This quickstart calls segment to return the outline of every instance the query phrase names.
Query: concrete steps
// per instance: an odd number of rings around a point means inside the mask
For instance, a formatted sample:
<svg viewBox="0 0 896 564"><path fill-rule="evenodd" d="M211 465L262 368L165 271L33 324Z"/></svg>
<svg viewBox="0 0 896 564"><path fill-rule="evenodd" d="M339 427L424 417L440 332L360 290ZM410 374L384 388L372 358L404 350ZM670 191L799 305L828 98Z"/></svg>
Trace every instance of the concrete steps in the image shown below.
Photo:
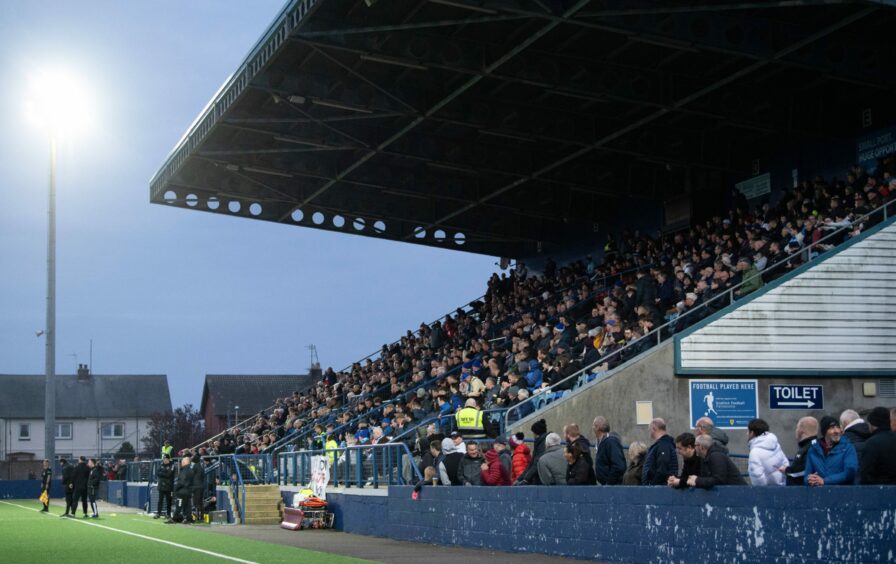
<svg viewBox="0 0 896 564"><path fill-rule="evenodd" d="M244 524L279 524L282 519L282 499L278 485L246 485L245 493Z"/></svg>

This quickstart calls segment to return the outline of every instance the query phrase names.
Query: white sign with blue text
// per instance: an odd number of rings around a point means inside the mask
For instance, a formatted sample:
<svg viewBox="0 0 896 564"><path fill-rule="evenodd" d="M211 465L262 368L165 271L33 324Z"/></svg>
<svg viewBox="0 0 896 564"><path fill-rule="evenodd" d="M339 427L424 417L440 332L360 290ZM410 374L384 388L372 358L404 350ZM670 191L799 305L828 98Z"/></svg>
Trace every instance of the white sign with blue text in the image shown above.
<svg viewBox="0 0 896 564"><path fill-rule="evenodd" d="M749 421L758 417L758 388L756 380L701 380L689 380L690 408L690 417L691 427L694 428L698 419L702 417L710 417L716 427L724 429L746 429Z"/></svg>
<svg viewBox="0 0 896 564"><path fill-rule="evenodd" d="M769 405L770 409L816 409L820 410L824 408L823 393L823 385L769 385Z"/></svg>

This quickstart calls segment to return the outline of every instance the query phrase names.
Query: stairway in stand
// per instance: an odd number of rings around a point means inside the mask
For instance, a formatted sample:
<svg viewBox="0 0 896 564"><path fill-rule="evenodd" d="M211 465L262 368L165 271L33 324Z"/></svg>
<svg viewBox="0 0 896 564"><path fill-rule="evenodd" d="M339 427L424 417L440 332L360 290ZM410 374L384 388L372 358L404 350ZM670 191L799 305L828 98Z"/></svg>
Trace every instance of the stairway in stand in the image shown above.
<svg viewBox="0 0 896 564"><path fill-rule="evenodd" d="M282 499L278 485L245 485L245 524L279 524L282 519Z"/></svg>

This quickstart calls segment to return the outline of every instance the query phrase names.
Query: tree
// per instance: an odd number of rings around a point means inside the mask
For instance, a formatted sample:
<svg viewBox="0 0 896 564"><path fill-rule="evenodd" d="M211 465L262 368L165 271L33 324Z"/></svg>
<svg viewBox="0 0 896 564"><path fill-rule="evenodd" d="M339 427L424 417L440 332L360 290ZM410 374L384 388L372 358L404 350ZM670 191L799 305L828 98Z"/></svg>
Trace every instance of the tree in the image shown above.
<svg viewBox="0 0 896 564"><path fill-rule="evenodd" d="M171 442L175 453L186 448L190 448L203 441L206 437L204 421L198 411L190 403L176 409L172 412L156 413L151 416L148 425L148 434L141 439L145 448L153 458L161 457L161 449L167 439Z"/></svg>
<svg viewBox="0 0 896 564"><path fill-rule="evenodd" d="M135 455L135 449L133 445L128 441L124 441L120 446L116 454L116 459L134 460Z"/></svg>

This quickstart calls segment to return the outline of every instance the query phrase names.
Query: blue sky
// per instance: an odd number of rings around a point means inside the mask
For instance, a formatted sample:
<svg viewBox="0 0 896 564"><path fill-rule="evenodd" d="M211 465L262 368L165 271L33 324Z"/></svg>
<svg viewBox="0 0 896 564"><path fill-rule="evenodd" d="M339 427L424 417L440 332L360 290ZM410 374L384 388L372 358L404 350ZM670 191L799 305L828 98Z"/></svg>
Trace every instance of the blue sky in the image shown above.
<svg viewBox="0 0 896 564"><path fill-rule="evenodd" d="M316 343L323 366L342 368L425 321L429 321L484 293L487 277L496 267L494 258L149 204L148 182L187 127L252 46L282 6L281 0L101 1L4 1L0 3L0 356L0 373L43 373L45 343L33 333L45 325L48 144L44 134L27 123L23 109L29 76L40 69L59 65L78 73L89 86L96 107L92 128L61 146L58 164L57 373L73 373L78 362L87 362L91 338L95 373L167 373L174 406L199 402L205 373L305 373L310 361L306 345Z"/></svg>

